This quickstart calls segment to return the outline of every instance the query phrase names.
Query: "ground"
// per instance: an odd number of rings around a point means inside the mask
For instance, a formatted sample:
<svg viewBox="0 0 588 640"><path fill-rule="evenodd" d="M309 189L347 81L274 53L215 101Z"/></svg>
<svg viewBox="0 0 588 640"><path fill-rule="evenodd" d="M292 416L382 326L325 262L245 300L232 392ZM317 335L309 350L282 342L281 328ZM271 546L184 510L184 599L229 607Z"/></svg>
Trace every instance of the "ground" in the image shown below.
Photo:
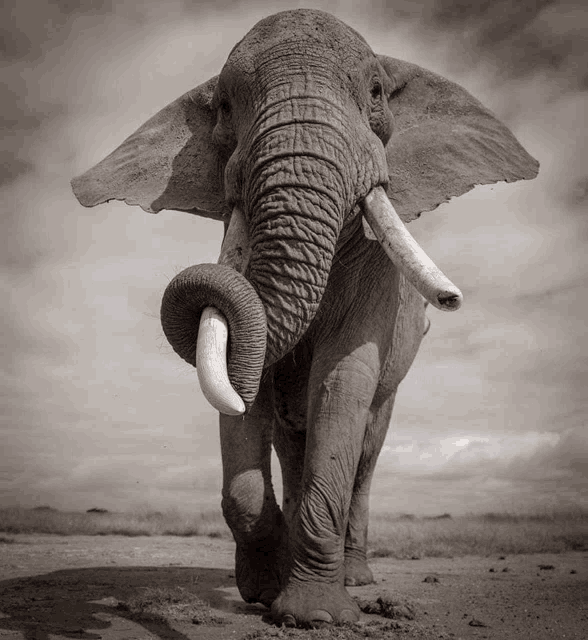
<svg viewBox="0 0 588 640"><path fill-rule="evenodd" d="M588 551L553 554L401 560L374 557L370 562L377 584L349 589L364 610L361 623L349 628L309 631L279 629L271 624L263 607L242 602L235 586L233 565L234 545L225 539L162 536L144 537L27 535L5 536L0 548L0 640L76 638L124 640L149 638L171 640L242 640L329 638L352 640L358 638L483 639L510 640L585 639L588 626Z"/></svg>

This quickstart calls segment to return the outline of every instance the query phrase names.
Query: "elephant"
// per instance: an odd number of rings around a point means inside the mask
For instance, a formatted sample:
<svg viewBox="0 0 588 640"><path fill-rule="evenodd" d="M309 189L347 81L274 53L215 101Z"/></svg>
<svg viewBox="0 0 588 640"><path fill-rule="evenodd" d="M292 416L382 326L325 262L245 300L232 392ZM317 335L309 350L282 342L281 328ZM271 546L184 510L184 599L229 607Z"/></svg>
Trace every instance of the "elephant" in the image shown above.
<svg viewBox="0 0 588 640"><path fill-rule="evenodd" d="M366 557L370 483L391 417L397 389L412 364L427 326L426 304L453 311L461 305L461 291L446 278L409 233L405 223L478 185L535 178L539 165L500 121L462 87L417 65L375 53L360 34L330 14L318 10L300 9L277 13L258 22L232 50L219 75L190 90L151 118L106 158L71 183L81 205L92 206L117 198L154 214L167 208L223 221L225 234L218 263L190 266L173 278L162 297L162 329L177 355L196 367L204 395L219 412L223 470L222 511L236 543L236 581L243 600L269 606L275 623L303 627L358 621L361 612L346 587L374 582ZM284 490L280 507L275 496L269 467L272 445L280 463Z"/></svg>

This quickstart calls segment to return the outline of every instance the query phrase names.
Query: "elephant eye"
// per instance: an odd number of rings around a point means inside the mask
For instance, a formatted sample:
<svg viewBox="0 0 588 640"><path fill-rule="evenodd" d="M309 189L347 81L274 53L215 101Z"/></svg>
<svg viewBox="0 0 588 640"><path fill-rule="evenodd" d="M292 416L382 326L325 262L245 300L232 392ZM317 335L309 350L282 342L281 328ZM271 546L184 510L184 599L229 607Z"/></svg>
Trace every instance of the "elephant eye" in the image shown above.
<svg viewBox="0 0 588 640"><path fill-rule="evenodd" d="M225 90L221 90L218 95L216 99L217 111L218 116L223 119L230 117L231 113L231 103L227 94Z"/></svg>
<svg viewBox="0 0 588 640"><path fill-rule="evenodd" d="M376 80L372 86L371 92L371 96L374 101L380 100L382 96L382 86L379 80Z"/></svg>
<svg viewBox="0 0 588 640"><path fill-rule="evenodd" d="M220 100L219 108L222 114L226 116L230 115L231 111L231 106L229 101L225 98L224 98Z"/></svg>

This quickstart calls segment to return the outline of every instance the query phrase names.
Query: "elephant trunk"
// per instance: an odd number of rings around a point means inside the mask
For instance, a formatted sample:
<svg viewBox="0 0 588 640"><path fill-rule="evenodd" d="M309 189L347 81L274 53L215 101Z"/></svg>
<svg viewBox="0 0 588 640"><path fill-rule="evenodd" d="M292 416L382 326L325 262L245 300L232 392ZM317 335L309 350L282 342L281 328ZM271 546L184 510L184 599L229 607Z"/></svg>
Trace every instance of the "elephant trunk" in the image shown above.
<svg viewBox="0 0 588 640"><path fill-rule="evenodd" d="M245 275L252 284L264 306L268 329L265 365L269 366L283 357L294 347L308 328L318 309L325 291L339 235L344 223L355 206L373 187L387 178L386 164L382 146L367 144L365 132L352 131L352 126L332 107L324 112L319 102L302 100L295 102L297 113L307 113L312 109L313 120L301 122L270 119L265 131L258 132L248 148L252 151L243 162L244 193L244 209L249 212L251 254Z"/></svg>
<svg viewBox="0 0 588 640"><path fill-rule="evenodd" d="M329 209L338 209L332 201L307 203L308 194L295 188L287 188L264 200L257 209L250 258L246 276L254 287L263 304L266 313L268 330L267 339L266 365L270 365L280 359L292 349L304 333L318 310L326 285L340 229L339 216Z"/></svg>

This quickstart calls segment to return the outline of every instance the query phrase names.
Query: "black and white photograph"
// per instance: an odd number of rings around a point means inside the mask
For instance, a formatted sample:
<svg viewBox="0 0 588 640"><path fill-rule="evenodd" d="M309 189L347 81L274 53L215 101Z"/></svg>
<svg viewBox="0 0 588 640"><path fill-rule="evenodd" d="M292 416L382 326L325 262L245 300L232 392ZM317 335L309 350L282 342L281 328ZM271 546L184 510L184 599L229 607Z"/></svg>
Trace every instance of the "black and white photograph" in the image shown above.
<svg viewBox="0 0 588 640"><path fill-rule="evenodd" d="M0 282L3 289L0 452L0 638L10 639L310 640L412 639L585 640L588 617L588 5L580 0L316 0L312 2L277 0L9 0L0 10L2 94Z"/></svg>

